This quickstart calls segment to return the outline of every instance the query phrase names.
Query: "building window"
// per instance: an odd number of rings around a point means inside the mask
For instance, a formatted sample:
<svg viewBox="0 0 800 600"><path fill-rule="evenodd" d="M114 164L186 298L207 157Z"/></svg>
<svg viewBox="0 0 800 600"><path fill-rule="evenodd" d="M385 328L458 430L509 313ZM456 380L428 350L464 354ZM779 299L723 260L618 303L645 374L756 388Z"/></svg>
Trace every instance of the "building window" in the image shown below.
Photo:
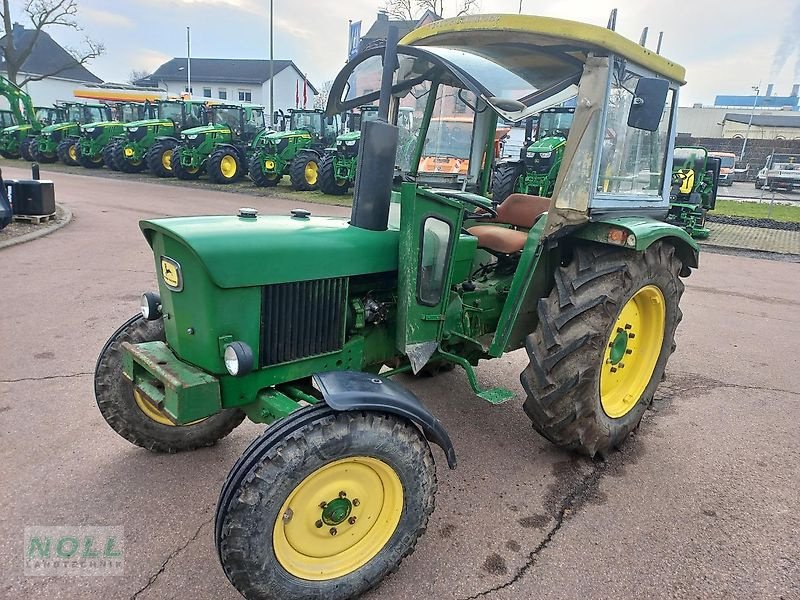
<svg viewBox="0 0 800 600"><path fill-rule="evenodd" d="M251 102L252 100L252 92L250 91L243 90L239 90L238 94L239 98L239 101L246 102Z"/></svg>
<svg viewBox="0 0 800 600"><path fill-rule="evenodd" d="M204 86L203 91L203 97L210 98L212 97L212 89L210 88L205 88Z"/></svg>
<svg viewBox="0 0 800 600"><path fill-rule="evenodd" d="M227 90L225 89L219 89L218 94L219 99L224 100L228 99L227 98Z"/></svg>

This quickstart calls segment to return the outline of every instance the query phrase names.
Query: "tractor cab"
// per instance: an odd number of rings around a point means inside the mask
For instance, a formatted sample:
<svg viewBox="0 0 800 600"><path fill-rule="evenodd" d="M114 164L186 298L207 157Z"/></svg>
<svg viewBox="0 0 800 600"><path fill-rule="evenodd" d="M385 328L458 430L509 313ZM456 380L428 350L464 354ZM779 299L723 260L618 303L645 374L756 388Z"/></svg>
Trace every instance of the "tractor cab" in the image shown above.
<svg viewBox="0 0 800 600"><path fill-rule="evenodd" d="M288 135L296 135L304 131L310 134L313 141L312 146L327 145L333 142L340 129L340 120L338 115L328 118L325 117L324 111L320 110L295 110L293 109L289 111L289 130L285 133Z"/></svg>
<svg viewBox="0 0 800 600"><path fill-rule="evenodd" d="M672 165L672 182L670 194L671 203L668 217L668 221L686 230L692 237L703 239L708 237L709 231L705 226L707 212L715 208L720 178L722 159L716 156L711 156L704 147L675 147Z"/></svg>
<svg viewBox="0 0 800 600"><path fill-rule="evenodd" d="M208 106L206 113L209 125L204 128L196 128L191 130L191 134L205 132L214 135L220 135L229 140L239 143L247 143L253 139L255 135L265 129L265 123L264 108L260 106L248 105L232 105L220 104Z"/></svg>
<svg viewBox="0 0 800 600"><path fill-rule="evenodd" d="M111 121L111 108L104 104L96 104L69 102L57 103L56 107L64 110L64 120L45 126L31 145L30 155L35 161L43 163L52 163L60 159L67 164L77 164L78 157L75 143L80 135L82 126L96 122Z"/></svg>
<svg viewBox="0 0 800 600"><path fill-rule="evenodd" d="M16 125L16 120L12 111L8 110L0 110L0 129L4 129Z"/></svg>

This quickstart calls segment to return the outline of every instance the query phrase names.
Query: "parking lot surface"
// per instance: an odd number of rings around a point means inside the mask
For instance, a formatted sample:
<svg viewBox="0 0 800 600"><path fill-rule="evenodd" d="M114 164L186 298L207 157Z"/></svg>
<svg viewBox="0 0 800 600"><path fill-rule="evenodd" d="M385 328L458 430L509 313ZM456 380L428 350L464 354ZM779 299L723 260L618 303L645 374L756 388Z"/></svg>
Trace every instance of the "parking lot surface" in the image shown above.
<svg viewBox="0 0 800 600"><path fill-rule="evenodd" d="M432 379L401 378L443 422L455 443L460 467L451 472L436 448L439 487L436 511L415 553L369 597L406 599L625 598L800 598L800 264L707 253L689 280L682 304L684 315L667 375L641 428L607 462L593 461L558 450L534 432L521 409L523 394L517 375L527 362L523 351L481 365L477 372L483 386L503 385L517 392L516 399L495 407L473 396L463 373L457 370ZM137 309L140 293L155 288L153 257L137 226L138 219L172 215L233 213L242 205L252 205L263 213L286 213L298 205L318 214L348 214L348 209L161 185L54 173L58 200L75 213L71 225L42 239L2 250L0 362L0 598L234 599L240 597L223 576L213 546L212 519L220 487L231 465L263 427L246 423L215 447L181 455L155 455L127 443L106 425L96 408L92 390L93 364L106 338ZM125 571L121 577L26 577L23 571L24 527L101 525L124 527ZM6 168L6 177L25 177L26 171Z"/></svg>

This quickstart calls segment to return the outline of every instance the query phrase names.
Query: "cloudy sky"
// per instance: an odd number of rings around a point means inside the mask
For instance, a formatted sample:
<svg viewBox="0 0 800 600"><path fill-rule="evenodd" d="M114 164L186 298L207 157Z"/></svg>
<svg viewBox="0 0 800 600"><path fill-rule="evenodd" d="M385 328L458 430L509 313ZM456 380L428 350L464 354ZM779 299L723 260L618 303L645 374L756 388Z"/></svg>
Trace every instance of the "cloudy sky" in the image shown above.
<svg viewBox="0 0 800 600"><path fill-rule="evenodd" d="M800 6L799 0L771 0L760 5L742 0L707 0L685 3L656 0L523 0L524 13L568 18L605 26L611 8L619 8L617 31L637 41L643 27L650 26L649 47L654 47L659 31L665 31L662 53L686 67L689 84L682 90L682 105L696 102L713 103L715 94L750 94L752 85L776 83L776 92L787 96L792 83L800 81ZM85 31L80 34L56 28L50 32L62 45L78 45L82 34L104 42L108 53L89 68L106 81L126 81L132 69L153 70L171 56L186 56L185 27L192 27L193 57L264 58L268 56L268 0L128 0L121 2L102 0L79 0L79 19ZM345 61L349 20L362 21L365 33L386 0L275 0L275 59L293 59L315 84L333 78ZM481 12L518 12L520 0L481 0ZM445 6L455 7L457 0L445 0Z"/></svg>

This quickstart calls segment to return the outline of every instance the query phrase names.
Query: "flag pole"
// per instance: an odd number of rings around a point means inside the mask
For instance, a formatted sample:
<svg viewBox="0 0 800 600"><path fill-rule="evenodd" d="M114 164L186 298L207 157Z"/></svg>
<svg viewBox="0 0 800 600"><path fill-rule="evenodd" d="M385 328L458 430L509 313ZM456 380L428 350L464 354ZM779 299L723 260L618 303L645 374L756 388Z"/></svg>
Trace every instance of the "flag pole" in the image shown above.
<svg viewBox="0 0 800 600"><path fill-rule="evenodd" d="M273 119L274 113L274 52L273 35L274 31L273 24L273 0L270 0L270 22L269 26L270 30L270 60L269 71L270 75L269 92L270 119Z"/></svg>

